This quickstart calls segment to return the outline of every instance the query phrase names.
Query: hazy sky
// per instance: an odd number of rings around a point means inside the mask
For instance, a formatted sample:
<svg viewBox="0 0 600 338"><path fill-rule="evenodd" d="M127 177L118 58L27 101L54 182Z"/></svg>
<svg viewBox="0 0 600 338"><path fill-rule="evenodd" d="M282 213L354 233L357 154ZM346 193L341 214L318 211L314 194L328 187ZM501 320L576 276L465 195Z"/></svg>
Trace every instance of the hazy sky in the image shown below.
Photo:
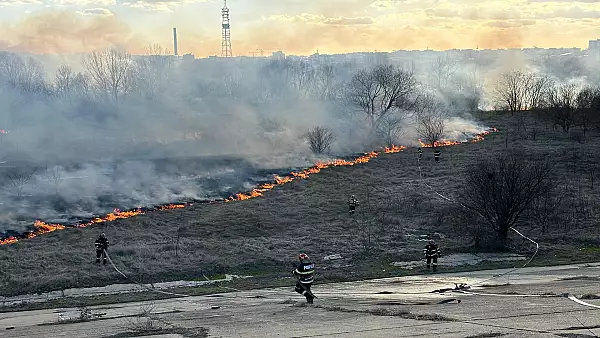
<svg viewBox="0 0 600 338"><path fill-rule="evenodd" d="M321 53L407 49L494 48L521 47L586 47L588 40L600 37L600 0L491 0L228 0L232 22L232 41L234 55L246 55L260 47L267 53L278 50L291 54L312 54L318 48ZM0 0L0 49L47 53L82 52L115 44L126 45L134 54L150 43L158 43L172 50L172 28L177 26L180 54L191 52L197 56L220 55L220 12L223 2L211 0Z"/></svg>

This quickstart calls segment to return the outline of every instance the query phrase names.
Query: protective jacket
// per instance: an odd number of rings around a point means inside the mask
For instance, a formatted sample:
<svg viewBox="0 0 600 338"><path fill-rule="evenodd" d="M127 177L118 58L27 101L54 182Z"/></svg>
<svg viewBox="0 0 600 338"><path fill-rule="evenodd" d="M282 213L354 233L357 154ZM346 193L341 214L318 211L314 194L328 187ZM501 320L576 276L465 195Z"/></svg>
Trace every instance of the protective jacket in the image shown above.
<svg viewBox="0 0 600 338"><path fill-rule="evenodd" d="M299 278L299 282L303 283L304 284L312 284L314 279L314 272L315 268L314 264L307 260L300 262L292 272L293 274Z"/></svg>
<svg viewBox="0 0 600 338"><path fill-rule="evenodd" d="M107 238L102 236L101 236L96 239L95 244L96 250L100 251L103 250L107 250L109 245L109 242Z"/></svg>
<svg viewBox="0 0 600 338"><path fill-rule="evenodd" d="M424 249L425 258L426 257L439 257L440 255L440 251L437 245L438 244L427 244Z"/></svg>

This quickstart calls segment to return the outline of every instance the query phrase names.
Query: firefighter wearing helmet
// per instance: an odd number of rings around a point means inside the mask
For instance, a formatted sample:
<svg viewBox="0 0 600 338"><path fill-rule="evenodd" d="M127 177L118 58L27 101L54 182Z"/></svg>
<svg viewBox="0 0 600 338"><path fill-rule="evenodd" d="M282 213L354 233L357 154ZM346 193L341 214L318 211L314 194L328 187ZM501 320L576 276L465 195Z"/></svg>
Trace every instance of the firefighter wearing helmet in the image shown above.
<svg viewBox="0 0 600 338"><path fill-rule="evenodd" d="M295 291L300 294L305 296L307 303L312 304L314 299L315 298L310 289L314 279L313 277L314 273L315 266L310 260L307 254L303 253L298 255L299 262L295 268L292 272L298 279L295 287Z"/></svg>
<svg viewBox="0 0 600 338"><path fill-rule="evenodd" d="M102 256L103 260L103 264L106 265L107 261L107 255L106 250L108 249L109 243L109 242L104 232L96 239L95 243L96 253L96 263L100 263L100 259Z"/></svg>
<svg viewBox="0 0 600 338"><path fill-rule="evenodd" d="M433 264L433 271L435 272L437 271L438 259L441 255L440 254L440 250L437 245L433 239L431 239L424 249L424 254L426 259L427 269L429 269Z"/></svg>

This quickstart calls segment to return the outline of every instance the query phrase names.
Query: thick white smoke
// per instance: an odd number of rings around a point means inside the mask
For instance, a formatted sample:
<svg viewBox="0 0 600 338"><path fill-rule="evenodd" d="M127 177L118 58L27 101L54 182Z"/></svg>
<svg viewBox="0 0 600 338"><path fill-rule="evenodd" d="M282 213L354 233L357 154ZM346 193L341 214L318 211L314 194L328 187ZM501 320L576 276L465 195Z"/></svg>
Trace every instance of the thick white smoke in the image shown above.
<svg viewBox="0 0 600 338"><path fill-rule="evenodd" d="M46 72L43 64L31 56L3 53L0 59L0 129L11 131L0 136L0 233L7 230L22 231L36 219L60 222L73 222L118 208L125 209L180 201L223 197L271 180L273 174L285 174L292 168L308 167L318 161L370 150L383 144L374 141L363 113L347 109L347 102L342 102L347 82L358 69L369 68L375 64L326 62L304 59L270 60L266 58L185 60L156 55L128 60L131 65L114 98L110 87L104 87L83 64L79 70L58 67L53 63L49 68L58 70L52 73ZM546 63L537 64L525 59L510 62L499 58L434 58L384 60L404 66L410 64L421 83L419 90L433 93L443 105L447 118L445 139L464 140L488 128L474 120L468 112L488 105L493 99L493 78L502 70L521 66L527 69L542 69L555 78L566 78L583 83L588 80L574 70L570 76ZM311 153L304 136L314 126L325 126L337 135L329 154L317 156ZM419 138L413 118L405 118L389 137L396 144L414 145Z"/></svg>

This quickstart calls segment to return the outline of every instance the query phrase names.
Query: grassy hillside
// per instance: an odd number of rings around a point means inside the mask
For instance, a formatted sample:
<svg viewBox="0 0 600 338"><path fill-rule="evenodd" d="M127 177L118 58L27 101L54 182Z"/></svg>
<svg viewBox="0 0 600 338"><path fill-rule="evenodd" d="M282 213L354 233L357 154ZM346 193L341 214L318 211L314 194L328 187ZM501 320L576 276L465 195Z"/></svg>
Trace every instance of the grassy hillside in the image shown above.
<svg viewBox="0 0 600 338"><path fill-rule="evenodd" d="M415 149L409 149L402 153L382 155L366 164L327 169L305 181L296 181L267 192L264 197L238 202L194 206L179 210L164 211L86 228L60 231L0 248L0 293L4 295L124 282L123 278L108 266L95 265L93 241L104 230L112 243L109 253L120 269L131 277L143 282L201 278L202 274L239 273L258 275L287 275L298 252L304 251L312 256L321 269L321 276L332 279L349 277L349 272L368 275L386 268L389 261L421 258L422 242L416 239L433 231L445 236L439 241L445 253L477 250L463 220L457 216L461 207L437 197L420 181ZM424 179L442 194L453 197L462 186L462 173L480 158L495 156L505 151L524 150L527 154L548 153L556 164L553 180L563 196L560 215L551 218L546 231L542 233L539 224L522 225L519 229L539 241L541 248L539 262L599 259L600 251L599 227L600 135L596 130L582 140L577 131L567 134L547 126L530 114L522 118L487 114L481 118L487 125L499 128L500 132L489 136L483 142L442 149L442 162L435 165L431 149L426 149L422 163ZM353 218L348 215L346 201L354 193L361 202L357 216ZM340 254L347 259L328 263L322 258L332 254ZM517 239L513 244L516 249L528 252L529 247ZM175 244L178 231L180 240L176 256ZM340 268L351 263L351 268Z"/></svg>

